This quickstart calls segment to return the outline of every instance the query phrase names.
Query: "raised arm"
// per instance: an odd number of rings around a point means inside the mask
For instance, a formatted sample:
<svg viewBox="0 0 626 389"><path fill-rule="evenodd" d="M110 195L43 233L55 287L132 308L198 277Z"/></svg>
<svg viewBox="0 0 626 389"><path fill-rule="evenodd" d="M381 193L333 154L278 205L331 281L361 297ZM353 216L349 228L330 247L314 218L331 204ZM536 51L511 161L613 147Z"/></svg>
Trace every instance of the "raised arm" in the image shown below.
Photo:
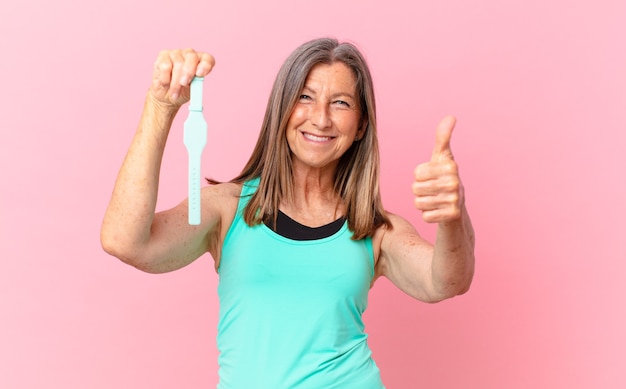
<svg viewBox="0 0 626 389"><path fill-rule="evenodd" d="M377 238L380 243L380 252L377 264L377 275L385 276L406 293L422 301L435 302L461 294L468 290L472 281L474 272L474 233L465 204L464 190L459 177L458 167L453 158L450 146L450 139L456 120L452 117L447 117L442 120L437 129L435 147L430 161L420 165L415 169L415 180L412 188L415 195L415 207L422 212L422 219L429 223L438 223L437 233L434 245L421 238L413 226L407 221L399 216L391 215L392 229L379 231Z"/></svg>
<svg viewBox="0 0 626 389"><path fill-rule="evenodd" d="M189 86L193 76L206 76L214 67L214 58L208 54L190 50L162 51L155 62L152 83L146 98L143 113L134 137L117 177L111 198L101 227L101 242L105 251L127 263L145 271L157 273L175 270L191 262L208 250L212 233L216 230L220 214L215 208L203 212L203 224L199 226L188 226L186 201L171 210L155 214L161 163L165 146L172 123L180 107L189 100ZM203 191L203 201L219 200L219 191Z"/></svg>

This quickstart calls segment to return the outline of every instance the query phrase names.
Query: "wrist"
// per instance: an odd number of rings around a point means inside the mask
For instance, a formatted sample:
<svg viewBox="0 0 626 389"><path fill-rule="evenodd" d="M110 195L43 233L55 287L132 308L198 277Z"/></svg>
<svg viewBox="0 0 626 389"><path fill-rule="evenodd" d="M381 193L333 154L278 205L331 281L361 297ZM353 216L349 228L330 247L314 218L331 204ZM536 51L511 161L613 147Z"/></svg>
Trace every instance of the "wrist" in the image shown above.
<svg viewBox="0 0 626 389"><path fill-rule="evenodd" d="M145 103L147 109L148 109L155 114L164 118L168 118L173 119L176 115L179 109L180 109L180 105L164 102L156 97L150 89L147 94Z"/></svg>
<svg viewBox="0 0 626 389"><path fill-rule="evenodd" d="M150 133L152 138L160 143L163 148L164 146L179 108L172 104L164 103L148 92L146 97L141 121L138 129L138 133Z"/></svg>

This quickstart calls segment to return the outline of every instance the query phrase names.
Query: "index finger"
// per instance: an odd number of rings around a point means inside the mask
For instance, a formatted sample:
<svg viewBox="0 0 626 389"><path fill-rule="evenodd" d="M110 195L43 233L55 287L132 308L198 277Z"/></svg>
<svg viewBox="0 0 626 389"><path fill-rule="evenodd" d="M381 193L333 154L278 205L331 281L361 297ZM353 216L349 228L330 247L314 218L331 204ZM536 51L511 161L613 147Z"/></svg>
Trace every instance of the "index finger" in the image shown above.
<svg viewBox="0 0 626 389"><path fill-rule="evenodd" d="M195 74L198 77L203 77L210 73L215 65L215 59L211 54L202 52L203 53L199 53L199 62Z"/></svg>
<svg viewBox="0 0 626 389"><path fill-rule="evenodd" d="M182 66L180 80L180 85L185 86L189 85L194 76L203 77L210 72L214 65L215 61L213 57L208 53L198 52L192 49L186 49L182 54L184 62Z"/></svg>

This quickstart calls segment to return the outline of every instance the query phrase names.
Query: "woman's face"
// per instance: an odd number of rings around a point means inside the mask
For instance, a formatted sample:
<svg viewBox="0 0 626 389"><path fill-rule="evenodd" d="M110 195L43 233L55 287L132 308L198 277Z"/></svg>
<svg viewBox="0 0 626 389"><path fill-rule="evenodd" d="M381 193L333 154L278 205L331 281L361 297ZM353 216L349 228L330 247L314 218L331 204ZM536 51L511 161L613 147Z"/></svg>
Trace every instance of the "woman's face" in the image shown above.
<svg viewBox="0 0 626 389"><path fill-rule="evenodd" d="M361 138L363 130L359 128L360 116L358 99L356 93L356 81L351 69L341 62L336 62L331 65L319 64L312 68L308 76L295 108L289 119L286 136L292 155L294 167L331 168L336 168L339 159L353 143L357 137Z"/></svg>

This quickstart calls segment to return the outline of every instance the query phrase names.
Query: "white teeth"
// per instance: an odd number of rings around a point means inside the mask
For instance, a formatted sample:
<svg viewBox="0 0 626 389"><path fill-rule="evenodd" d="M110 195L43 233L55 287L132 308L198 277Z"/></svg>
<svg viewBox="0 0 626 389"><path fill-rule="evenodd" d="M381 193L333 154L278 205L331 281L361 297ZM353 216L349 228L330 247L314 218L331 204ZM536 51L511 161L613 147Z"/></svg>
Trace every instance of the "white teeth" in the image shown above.
<svg viewBox="0 0 626 389"><path fill-rule="evenodd" d="M315 141L327 141L331 139L333 138L331 137L326 137L318 136L311 134L307 133L303 133L304 136L309 139Z"/></svg>

